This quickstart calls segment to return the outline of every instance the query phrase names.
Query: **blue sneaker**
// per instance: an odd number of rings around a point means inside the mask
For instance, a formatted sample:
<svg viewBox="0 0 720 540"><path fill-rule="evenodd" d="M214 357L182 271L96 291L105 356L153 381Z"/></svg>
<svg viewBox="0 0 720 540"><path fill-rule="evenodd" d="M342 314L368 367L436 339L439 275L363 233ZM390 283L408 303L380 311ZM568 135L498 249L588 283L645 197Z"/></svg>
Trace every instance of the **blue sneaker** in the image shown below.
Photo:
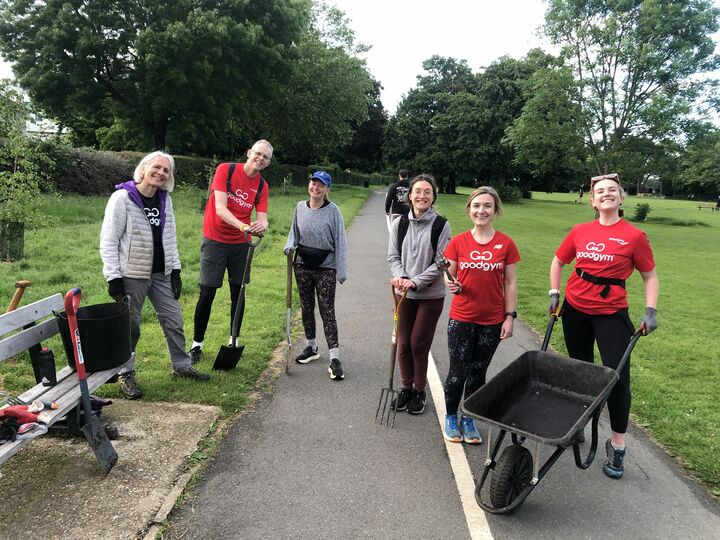
<svg viewBox="0 0 720 540"><path fill-rule="evenodd" d="M616 480L622 478L624 470L624 465L623 465L626 449L618 450L613 447L610 438L606 442L606 451L607 459L603 466L603 471L605 475Z"/></svg>
<svg viewBox="0 0 720 540"><path fill-rule="evenodd" d="M482 444L482 439L480 434L476 427L472 418L463 417L461 421L461 427L463 439L465 443L472 444Z"/></svg>
<svg viewBox="0 0 720 540"><path fill-rule="evenodd" d="M455 442L457 443L462 442L462 435L458 423L458 419L457 415L446 415L445 418L443 434L445 439L450 442Z"/></svg>

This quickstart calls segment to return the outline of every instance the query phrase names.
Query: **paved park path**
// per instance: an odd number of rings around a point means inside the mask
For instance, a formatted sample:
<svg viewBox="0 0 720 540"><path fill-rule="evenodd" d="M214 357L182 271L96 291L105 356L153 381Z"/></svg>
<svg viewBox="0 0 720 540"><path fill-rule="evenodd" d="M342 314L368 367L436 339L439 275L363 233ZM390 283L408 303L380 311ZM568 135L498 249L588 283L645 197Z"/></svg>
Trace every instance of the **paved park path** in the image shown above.
<svg viewBox="0 0 720 540"><path fill-rule="evenodd" d="M437 417L444 415L441 383L447 373L446 314L441 318L434 341L430 376L433 391L424 415L398 414L394 430L373 423L380 391L387 383L392 306L386 257L387 233L383 211L384 192L375 192L349 228L350 270L348 282L338 287L337 308L341 355L347 378L339 383L327 377L328 352L321 336L321 359L305 366L293 364L289 375L283 374L250 412L234 423L186 504L172 514L165 538L305 538L309 539L382 538L656 538L717 538L720 534L720 504L683 475L682 469L639 429L630 426L625 478L616 482L603 476L601 454L586 472L575 467L571 451L565 452L514 516L485 515L476 505L472 495L473 479L480 476L486 451L485 444L471 447L444 442ZM491 376L525 351L540 348L538 336L518 321L515 336L500 346L491 367ZM600 425L602 443L607 438L609 429L605 416ZM305 341L298 337L293 345L294 356L303 349ZM541 447L541 453L548 456L553 448ZM522 287L522 266L520 262L518 286Z"/></svg>

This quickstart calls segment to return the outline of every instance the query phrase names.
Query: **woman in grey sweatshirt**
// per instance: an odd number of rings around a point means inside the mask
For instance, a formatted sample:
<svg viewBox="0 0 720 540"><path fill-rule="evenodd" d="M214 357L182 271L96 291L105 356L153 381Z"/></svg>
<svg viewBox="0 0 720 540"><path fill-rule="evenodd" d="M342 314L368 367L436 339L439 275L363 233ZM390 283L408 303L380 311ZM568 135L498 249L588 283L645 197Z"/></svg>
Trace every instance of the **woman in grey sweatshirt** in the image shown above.
<svg viewBox="0 0 720 540"><path fill-rule="evenodd" d="M305 364L319 358L317 343L314 309L316 295L329 351L330 362L328 372L331 379L337 381L345 379L339 356L339 343L335 309L336 281L343 284L347 277L347 244L343 219L339 208L327 198L332 179L326 171L316 171L310 178L308 186L309 200L298 202L284 251L287 255L293 248L297 251L294 269L300 298L302 318L307 345L303 352L294 359L298 363Z"/></svg>
<svg viewBox="0 0 720 540"><path fill-rule="evenodd" d="M433 177L427 173L415 177L409 185L408 199L411 207L409 213L393 222L389 241L388 262L393 277L391 281L397 295L406 292L406 298L399 307L397 341L397 359L401 375L402 389L391 405L398 410L406 410L414 415L424 412L426 397L428 355L438 320L442 312L446 291L441 269L436 265L437 253L442 254L451 237L451 229L445 218L437 214L433 207L437 194L437 186ZM433 228L440 233L433 239Z"/></svg>

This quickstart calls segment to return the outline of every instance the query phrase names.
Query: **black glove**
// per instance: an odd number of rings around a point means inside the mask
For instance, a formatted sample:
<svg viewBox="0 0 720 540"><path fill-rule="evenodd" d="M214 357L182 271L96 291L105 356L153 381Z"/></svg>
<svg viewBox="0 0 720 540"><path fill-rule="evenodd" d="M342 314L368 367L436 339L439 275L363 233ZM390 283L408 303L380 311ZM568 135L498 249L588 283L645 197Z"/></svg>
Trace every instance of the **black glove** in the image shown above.
<svg viewBox="0 0 720 540"><path fill-rule="evenodd" d="M108 293L115 301L119 302L123 300L126 295L124 288L123 278L116 278L108 281Z"/></svg>
<svg viewBox="0 0 720 540"><path fill-rule="evenodd" d="M558 309L559 303L559 294L554 294L550 295L550 302L548 310L549 315L552 315L556 313Z"/></svg>
<svg viewBox="0 0 720 540"><path fill-rule="evenodd" d="M182 290L182 283L180 275L180 269L173 269L171 273L171 286L174 298L179 300Z"/></svg>
<svg viewBox="0 0 720 540"><path fill-rule="evenodd" d="M658 325L657 326L656 313L657 313L656 308L646 307L645 313L641 321L640 326L643 331L643 335L647 335L656 329Z"/></svg>

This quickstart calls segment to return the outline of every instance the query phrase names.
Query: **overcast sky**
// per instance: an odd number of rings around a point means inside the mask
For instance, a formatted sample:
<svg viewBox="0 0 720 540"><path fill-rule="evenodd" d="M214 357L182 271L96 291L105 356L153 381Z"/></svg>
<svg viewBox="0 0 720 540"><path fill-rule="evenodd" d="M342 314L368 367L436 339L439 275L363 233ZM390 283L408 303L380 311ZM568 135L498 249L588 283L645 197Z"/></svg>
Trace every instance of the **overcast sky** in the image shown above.
<svg viewBox="0 0 720 540"><path fill-rule="evenodd" d="M365 56L370 73L383 84L382 103L392 115L403 96L415 85L416 76L423 73L422 62L434 54L466 60L474 73L505 54L518 59L534 47L541 46L549 51L548 45L538 35L538 28L544 21L546 2L538 0L328 0L346 13L359 41L373 47Z"/></svg>
<svg viewBox="0 0 720 540"><path fill-rule="evenodd" d="M344 10L359 41L372 47L365 57L369 71L383 85L382 102L389 113L393 114L403 95L415 86L417 76L422 73L422 62L434 54L466 60L474 73L504 55L519 59L535 46L551 51L549 44L540 37L538 29L542 25L547 4L544 0L326 0ZM9 66L0 60L0 77L12 76ZM714 0L715 5L720 5L720 0Z"/></svg>

